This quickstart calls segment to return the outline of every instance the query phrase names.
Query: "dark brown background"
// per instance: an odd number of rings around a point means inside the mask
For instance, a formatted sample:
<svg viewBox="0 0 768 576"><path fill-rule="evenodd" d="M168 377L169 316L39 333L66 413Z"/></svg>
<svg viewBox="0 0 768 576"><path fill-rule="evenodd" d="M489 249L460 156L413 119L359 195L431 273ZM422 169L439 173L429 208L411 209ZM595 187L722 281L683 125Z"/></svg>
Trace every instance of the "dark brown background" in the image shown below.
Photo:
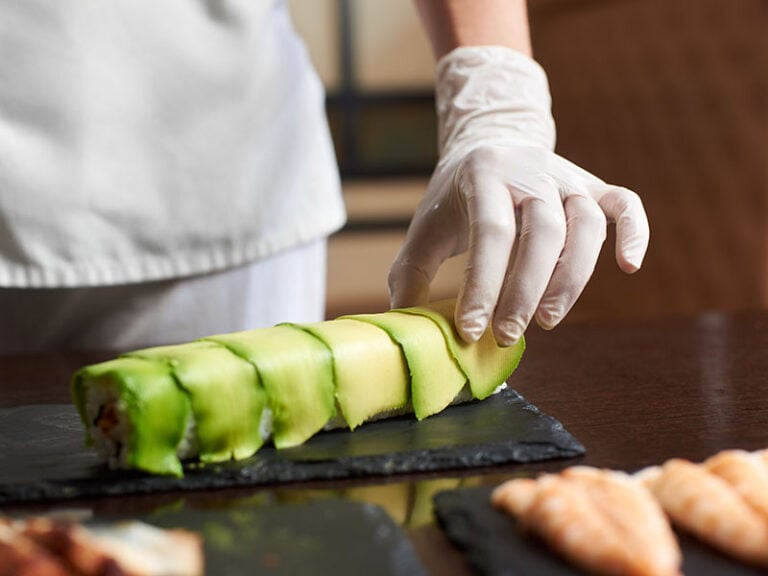
<svg viewBox="0 0 768 576"><path fill-rule="evenodd" d="M766 86L768 46L768 3L762 0L534 0L530 6L535 55L549 74L558 134L558 152L606 180L634 189L643 198L651 225L651 243L644 267L636 276L626 277L616 269L609 241L592 281L570 319L658 316L712 309L763 307L768 303L768 129Z"/></svg>

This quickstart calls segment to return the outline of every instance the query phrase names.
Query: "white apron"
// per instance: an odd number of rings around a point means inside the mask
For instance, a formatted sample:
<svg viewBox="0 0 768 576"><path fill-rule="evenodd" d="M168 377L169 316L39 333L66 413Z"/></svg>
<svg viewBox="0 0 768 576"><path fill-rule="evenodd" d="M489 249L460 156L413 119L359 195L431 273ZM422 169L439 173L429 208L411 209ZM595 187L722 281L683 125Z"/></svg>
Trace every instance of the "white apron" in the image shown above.
<svg viewBox="0 0 768 576"><path fill-rule="evenodd" d="M292 29L285 3L279 0L0 0L0 287L79 287L112 285L176 278L221 270L259 260L326 236L343 225L344 212L335 160L324 111L324 92L301 42Z"/></svg>

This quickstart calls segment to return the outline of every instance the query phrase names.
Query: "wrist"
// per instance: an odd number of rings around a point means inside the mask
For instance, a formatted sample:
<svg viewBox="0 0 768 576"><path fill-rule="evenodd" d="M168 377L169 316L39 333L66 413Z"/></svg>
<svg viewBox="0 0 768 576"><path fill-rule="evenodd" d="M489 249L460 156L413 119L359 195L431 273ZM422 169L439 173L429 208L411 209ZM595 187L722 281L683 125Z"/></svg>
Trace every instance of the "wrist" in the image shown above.
<svg viewBox="0 0 768 576"><path fill-rule="evenodd" d="M530 55L532 51L528 21L526 0L416 0L415 3L431 43L436 58L440 58L457 47L466 46L495 45L506 46Z"/></svg>
<svg viewBox="0 0 768 576"><path fill-rule="evenodd" d="M441 58L436 65L436 103L439 131L439 151L442 158L459 148L463 153L481 144L510 144L538 146L553 150L555 142L555 127L551 112L551 98L546 73L540 65L527 55L503 46L472 46L456 48Z"/></svg>

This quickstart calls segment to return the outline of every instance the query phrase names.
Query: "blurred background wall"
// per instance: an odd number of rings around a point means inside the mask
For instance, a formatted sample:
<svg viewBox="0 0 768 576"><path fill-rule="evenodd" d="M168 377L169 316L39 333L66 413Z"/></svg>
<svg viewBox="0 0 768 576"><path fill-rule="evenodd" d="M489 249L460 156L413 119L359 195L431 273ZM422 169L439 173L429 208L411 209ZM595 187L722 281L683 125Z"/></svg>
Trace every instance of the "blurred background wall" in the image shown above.
<svg viewBox="0 0 768 576"><path fill-rule="evenodd" d="M558 134L558 152L606 180L632 188L642 196L651 224L651 245L642 271L625 277L613 263L613 234L609 235L592 281L568 318L569 322L590 319L627 319L689 314L705 310L768 307L768 2L760 0L530 0L529 7L535 56L549 74ZM328 316L387 309L386 275L435 160L436 129L432 99L433 61L411 0L289 0L297 28L303 34L328 92L328 107L350 218L348 226L332 238L329 251ZM444 265L433 288L436 298L455 294L463 270L461 257Z"/></svg>

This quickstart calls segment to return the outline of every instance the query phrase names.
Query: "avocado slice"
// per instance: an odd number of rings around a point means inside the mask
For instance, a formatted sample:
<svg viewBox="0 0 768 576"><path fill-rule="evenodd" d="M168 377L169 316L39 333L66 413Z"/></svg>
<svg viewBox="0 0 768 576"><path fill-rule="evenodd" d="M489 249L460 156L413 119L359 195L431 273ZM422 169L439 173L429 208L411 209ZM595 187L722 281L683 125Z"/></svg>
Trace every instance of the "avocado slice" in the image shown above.
<svg viewBox="0 0 768 576"><path fill-rule="evenodd" d="M467 382L467 377L461 369L451 353L441 330L435 322L424 316L390 311L385 313L353 315L342 317L370 323L386 331L393 340L399 344L406 359L410 375L410 393L415 416L419 420L442 411L453 401Z"/></svg>
<svg viewBox="0 0 768 576"><path fill-rule="evenodd" d="M248 458L258 450L264 442L259 428L266 403L266 394L260 383L254 366L220 344L199 341L176 345L162 346L130 352L122 356L153 360L167 363L178 384L189 396L196 427L200 460L206 463Z"/></svg>
<svg viewBox="0 0 768 576"><path fill-rule="evenodd" d="M266 393L268 405L272 413L272 435L274 444L278 449L300 445L320 430L335 414L332 359L330 351L323 343L304 331L287 325L278 326L209 337L202 340L219 343L254 365Z"/></svg>
<svg viewBox="0 0 768 576"><path fill-rule="evenodd" d="M138 358L123 357L83 367L74 374L72 382L72 394L76 406L87 431L87 442L92 445L91 426L96 423L88 421L88 391L91 387L102 389L105 397L118 403L121 409L127 412L127 419L132 425L129 430L123 431L119 441L123 444L122 453L127 466L159 474L167 474L179 477L183 475L182 465L177 455L177 448L184 437L191 412L188 398L178 387L167 365Z"/></svg>
<svg viewBox="0 0 768 576"><path fill-rule="evenodd" d="M330 321L294 325L312 335L325 344L332 354L336 399L348 427L352 430L373 416L405 407L409 400L409 382L408 371L402 351L385 331L369 323L340 318Z"/></svg>
<svg viewBox="0 0 768 576"><path fill-rule="evenodd" d="M469 344L463 341L456 330L454 320L455 299L432 302L427 306L396 309L397 312L421 315L431 319L439 326L454 357L469 380L469 386L475 399L484 399L493 393L495 389L505 381L517 367L525 348L525 341L523 337L512 346L504 347L497 344L491 330L487 330L477 342Z"/></svg>

